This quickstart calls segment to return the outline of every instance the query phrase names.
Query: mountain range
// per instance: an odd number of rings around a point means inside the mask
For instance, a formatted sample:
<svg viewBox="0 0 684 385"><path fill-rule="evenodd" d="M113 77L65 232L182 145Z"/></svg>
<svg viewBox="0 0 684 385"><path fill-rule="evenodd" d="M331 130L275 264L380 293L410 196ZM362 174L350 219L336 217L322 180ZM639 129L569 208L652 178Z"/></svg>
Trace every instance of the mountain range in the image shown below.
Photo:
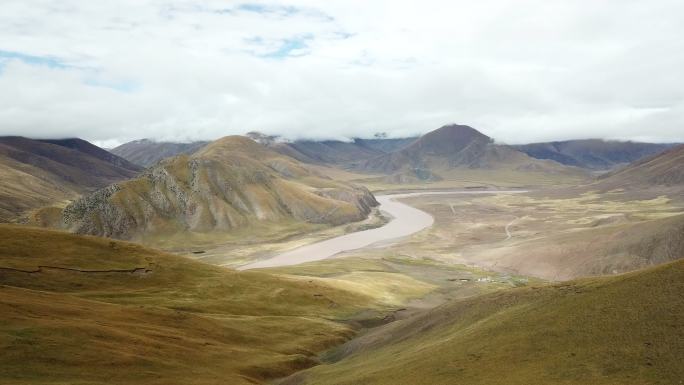
<svg viewBox="0 0 684 385"><path fill-rule="evenodd" d="M681 210L684 187L684 146L586 141L507 146L466 125L448 125L417 138L289 142L258 133L183 144L142 140L126 144L110 153L80 139L39 140L20 137L0 137L0 221L57 227L50 230L16 224L0 224L0 347L0 381L19 384L86 383L161 384L169 383L319 385L386 384L671 384L683 379L684 331L684 215ZM210 264L212 252L230 254L231 262L243 263L242 247L267 255L348 230L355 226L333 226L366 219L378 203L367 186L400 189L402 184L426 186L475 176L494 189L504 186L532 186L529 192L455 198L437 194L420 202L405 201L433 215L435 226L393 245L351 251L353 255L283 268L237 271ZM124 241L131 240L184 252L191 250L200 261ZM271 244L262 240L265 233L279 236ZM195 250L198 243L217 249Z"/></svg>
<svg viewBox="0 0 684 385"><path fill-rule="evenodd" d="M276 151L306 163L344 166L352 165L357 161L373 157L396 150L414 141L417 137L403 138L392 138L354 139L350 141L329 140L317 141L309 140L283 141L278 137L256 132L250 132L245 135L255 141ZM210 141L180 142L157 141L149 139L141 139L122 144L108 151L135 164L145 167L151 166L163 159L183 154L191 155L209 143Z"/></svg>
<svg viewBox="0 0 684 385"><path fill-rule="evenodd" d="M80 139L39 140L16 137L0 138L0 171L7 182L1 188L0 220L14 220L31 213L33 223L55 222L56 210L35 210L50 205L66 206L73 199L110 185L96 197L88 196L71 205L62 225L80 232L127 237L132 223L137 227L150 229L219 229L240 227L244 222L243 214L207 214L213 199L203 198L202 210L195 212L194 203L170 216L171 212L161 215L168 220L158 222L151 213L129 216L120 213L115 225L107 225L99 219L87 218L83 212L93 213L91 202L84 206L86 199L100 201L104 196L123 195L134 186L145 189L149 199L166 201L144 208L159 213L172 202L185 202L185 196L167 201L168 189L177 184L176 179L183 181L179 186L198 182L174 173L203 164L225 175L211 183L226 183L239 168L241 177L263 169L283 180L306 180L304 191L311 191L310 182L315 179L314 185L325 185L319 171L305 165L339 167L361 174L378 175L383 183L397 184L431 182L445 180L476 171L495 181L497 174L523 181L527 175L538 175L534 181L567 177L579 180L588 176L580 170L618 167L599 179L613 185L638 181L680 183L677 154L682 151L680 146L664 158L653 157L653 153L667 149L671 145L591 140L543 143L520 146L499 145L491 138L466 125L448 125L417 138L391 139L387 138L357 139L350 141L283 141L278 138L258 133L250 133L249 137L258 142L258 150L248 138L242 142L244 148L232 145L234 155L223 152L224 160L212 156L211 167L207 162L208 146L216 147L216 142L173 143L142 140L127 143L108 152ZM321 220L321 212L304 214L286 205L269 203L275 210L247 207L244 212L259 218L269 219L291 217L311 222L339 223L359 216L360 210L342 219L337 218L341 212ZM143 167L150 167L143 176L127 183L120 194L121 184L114 184L135 177ZM633 159L642 159L647 158L623 170L617 166ZM175 222L169 219L181 213L188 219ZM193 186L199 192L212 190L207 186ZM173 181L161 181L159 176L173 175ZM234 167L236 158L241 158L241 168ZM126 203L129 212L138 206ZM267 165L260 157L270 160ZM233 136L232 141L243 140Z"/></svg>
<svg viewBox="0 0 684 385"><path fill-rule="evenodd" d="M609 141L598 139L588 139L584 140L577 140L537 143L512 146L534 158L543 159L549 159L567 165L581 167L594 170L607 170L626 165L639 159L659 153L673 146L673 144L643 143L637 142Z"/></svg>
<svg viewBox="0 0 684 385"><path fill-rule="evenodd" d="M367 168L366 161L387 154L399 151L411 145L422 137L390 138L377 134L375 138L355 138L349 141L331 140L307 140L285 141L278 137L250 131L246 136L276 151L306 163L334 165L352 169ZM584 139L513 145L509 147L527 154L530 158L549 160L565 165L600 171L615 169L645 157L657 154L675 145L670 143L650 143L594 139ZM181 154L191 154L210 142L202 141L185 143L175 142L159 142L148 139L142 139L123 144L109 151L136 164L147 167L165 158ZM447 138L447 143L452 142L454 138Z"/></svg>

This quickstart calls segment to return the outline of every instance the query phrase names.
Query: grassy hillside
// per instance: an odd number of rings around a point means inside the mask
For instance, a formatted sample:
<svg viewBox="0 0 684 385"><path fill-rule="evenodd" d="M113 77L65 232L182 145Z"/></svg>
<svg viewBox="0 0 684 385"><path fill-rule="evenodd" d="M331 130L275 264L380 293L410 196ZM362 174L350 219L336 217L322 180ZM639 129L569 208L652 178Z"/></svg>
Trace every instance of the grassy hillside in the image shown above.
<svg viewBox="0 0 684 385"><path fill-rule="evenodd" d="M237 272L164 253L133 244L48 230L0 225L0 384L252 384L283 376L316 363L315 354L348 338L354 333L349 327L334 321L375 305L370 297L333 288L319 281L280 278L261 273Z"/></svg>
<svg viewBox="0 0 684 385"><path fill-rule="evenodd" d="M626 167L601 176L599 185L608 188L612 188L628 186L650 186L655 185L681 187L684 185L684 145L680 145L662 153L636 162Z"/></svg>
<svg viewBox="0 0 684 385"><path fill-rule="evenodd" d="M72 199L83 193L89 192L115 182L134 177L139 172L140 168L85 141L78 139L50 140L43 141L19 137L0 137L0 221L5 222L14 220L30 211L47 205L60 204L68 199Z"/></svg>
<svg viewBox="0 0 684 385"><path fill-rule="evenodd" d="M519 288L454 302L415 317L388 325L351 342L345 349L353 354L336 363L317 367L287 380L284 384L356 384L429 384L433 385L464 384L678 384L684 376L684 262L680 261L620 276L588 279L545 286Z"/></svg>
<svg viewBox="0 0 684 385"><path fill-rule="evenodd" d="M76 196L76 192L72 189L67 187L61 187L50 182L49 174L42 172L38 169L6 157L0 156L0 210L0 222L10 222L29 210L67 200Z"/></svg>

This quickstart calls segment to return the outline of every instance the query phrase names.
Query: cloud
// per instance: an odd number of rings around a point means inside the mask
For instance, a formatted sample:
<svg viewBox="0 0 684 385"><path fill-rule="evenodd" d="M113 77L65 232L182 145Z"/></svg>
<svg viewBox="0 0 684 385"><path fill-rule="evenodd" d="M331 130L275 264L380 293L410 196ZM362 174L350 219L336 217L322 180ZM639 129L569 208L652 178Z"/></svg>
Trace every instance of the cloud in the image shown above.
<svg viewBox="0 0 684 385"><path fill-rule="evenodd" d="M220 0L122 0L115 2L95 2L84 0L4 0L0 6L0 135L15 134L38 137L76 136L111 144L144 137L172 140L208 139L255 130L297 138L343 138L371 135L382 130L395 137L423 133L450 122L467 123L506 143L590 137L684 141L684 22L684 3L673 0L607 0L601 1L483 0L478 2L408 1L310 1L228 2Z"/></svg>
<svg viewBox="0 0 684 385"><path fill-rule="evenodd" d="M14 61L20 61L32 65L46 66L52 68L67 68L68 66L56 58L52 57L37 56L25 54L18 52L0 50L0 69L5 66L7 62Z"/></svg>

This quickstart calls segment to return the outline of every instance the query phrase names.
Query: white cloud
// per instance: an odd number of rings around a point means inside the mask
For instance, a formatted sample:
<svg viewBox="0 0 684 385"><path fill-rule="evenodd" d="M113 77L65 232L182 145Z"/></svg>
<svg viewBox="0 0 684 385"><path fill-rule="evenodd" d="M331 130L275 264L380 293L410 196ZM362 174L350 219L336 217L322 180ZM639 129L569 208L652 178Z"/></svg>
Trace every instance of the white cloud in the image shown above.
<svg viewBox="0 0 684 385"><path fill-rule="evenodd" d="M684 141L684 5L681 1L591 0L385 1L307 1L240 2L212 0L120 0L112 3L81 0L4 0L0 5L0 135L17 134L38 137L78 136L108 144L146 137L175 140L206 139L255 130L293 137L342 138L385 131L395 136L423 133L449 122L470 124L505 143L590 137Z"/></svg>

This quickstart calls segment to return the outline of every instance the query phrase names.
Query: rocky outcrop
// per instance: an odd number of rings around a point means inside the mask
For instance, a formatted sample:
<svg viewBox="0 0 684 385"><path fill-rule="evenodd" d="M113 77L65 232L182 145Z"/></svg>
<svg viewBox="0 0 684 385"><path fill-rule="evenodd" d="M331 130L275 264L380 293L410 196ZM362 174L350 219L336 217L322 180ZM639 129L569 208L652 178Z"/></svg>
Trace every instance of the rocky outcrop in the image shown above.
<svg viewBox="0 0 684 385"><path fill-rule="evenodd" d="M122 188L117 184L113 184L75 201L69 205L63 210L62 217L62 224L69 229L75 232L93 235L98 235L110 237L116 237L126 233L126 229L132 228L134 224L129 220L131 219L122 208L109 203L109 199Z"/></svg>
<svg viewBox="0 0 684 385"><path fill-rule="evenodd" d="M348 189L335 188L321 189L315 192L320 196L353 204L363 216L370 214L372 208L379 204L373 195L366 187L358 186L352 186Z"/></svg>

